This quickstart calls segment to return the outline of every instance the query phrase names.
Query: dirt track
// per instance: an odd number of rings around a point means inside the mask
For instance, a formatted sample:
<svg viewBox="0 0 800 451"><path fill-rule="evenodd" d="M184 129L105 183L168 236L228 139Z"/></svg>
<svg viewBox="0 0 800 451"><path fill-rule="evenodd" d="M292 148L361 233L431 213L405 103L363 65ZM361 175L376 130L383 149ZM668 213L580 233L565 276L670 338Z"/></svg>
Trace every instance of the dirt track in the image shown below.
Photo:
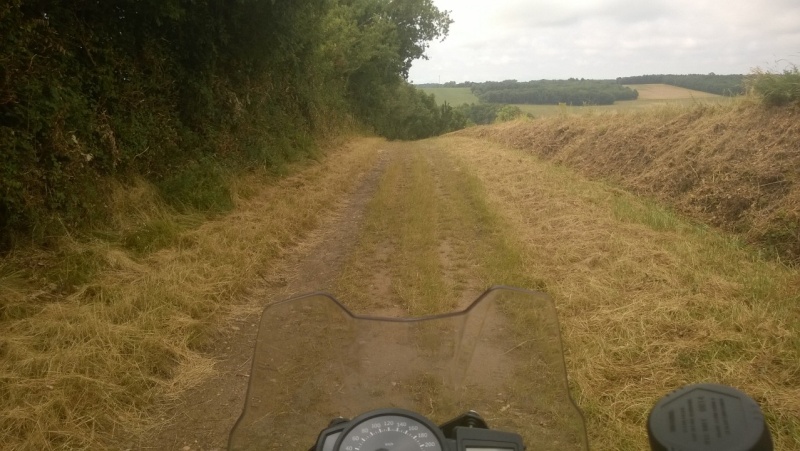
<svg viewBox="0 0 800 451"><path fill-rule="evenodd" d="M165 414L165 426L156 436L132 445L134 449L183 450L213 450L226 448L228 435L243 406L258 321L263 305L299 294L317 291L329 291L347 255L355 244L363 220L364 208L373 195L389 155L383 152L377 165L364 176L356 192L340 202L335 213L324 220L322 226L297 247L283 262L279 271L266 275L263 281L256 283L249 296L248 306L220 333L217 346L212 352L218 359L218 374L186 394L173 409Z"/></svg>
<svg viewBox="0 0 800 451"><path fill-rule="evenodd" d="M184 395L174 408L165 414L165 427L155 436L131 446L136 449L161 449L212 450L225 449L229 432L242 409L259 315L264 305L296 295L316 291L332 292L357 313L390 317L402 317L412 315L415 309L405 304L402 289L397 289L398 278L389 262L398 250L394 237L378 234L379 243L365 255L359 244L365 220L365 211L375 195L389 165L401 174L394 186L384 187L393 192L392 198L411 197L404 190L414 187L410 174L412 164L422 163L436 174L433 198L450 201L455 195L453 186L444 186L440 173L452 163L441 156L434 162L425 152L429 146L384 143L377 151L379 155L377 165L363 176L356 191L340 202L334 214L329 216L314 233L288 253L277 271L267 275L250 290L247 303L233 321L222 330L213 353L218 360L217 375ZM434 307L434 311L448 311L464 307L481 293L485 287L463 264L472 237L454 235L449 228L445 238L435 248L448 285L457 287L458 295L445 305ZM358 289L340 292L346 284L340 281L352 276L356 273ZM452 215L439 221L458 221ZM437 204L437 210L447 209L442 204ZM438 218L441 211L431 213Z"/></svg>
<svg viewBox="0 0 800 451"><path fill-rule="evenodd" d="M733 246L725 238L701 229L613 187L590 181L563 169L544 164L531 155L477 139L450 137L414 143L379 143L379 163L364 175L358 186L311 235L288 251L276 270L254 283L241 313L223 327L212 353L218 358L217 375L184 395L164 416L164 428L154 437L125 445L133 449L224 450L227 436L242 407L258 314L266 303L313 290L332 291L356 312L396 317L457 309L489 285L507 284L545 290L556 298L561 317L573 394L587 414L590 438L593 449L646 449L644 421L651 404L670 389L698 380L712 380L741 387L768 408L777 433L777 449L794 449L798 428L797 350L791 347L791 337L797 333L796 310L787 300L797 292L798 272L754 258L750 251ZM439 305L414 305L423 294L447 301ZM431 272L438 278L432 282L424 278Z"/></svg>

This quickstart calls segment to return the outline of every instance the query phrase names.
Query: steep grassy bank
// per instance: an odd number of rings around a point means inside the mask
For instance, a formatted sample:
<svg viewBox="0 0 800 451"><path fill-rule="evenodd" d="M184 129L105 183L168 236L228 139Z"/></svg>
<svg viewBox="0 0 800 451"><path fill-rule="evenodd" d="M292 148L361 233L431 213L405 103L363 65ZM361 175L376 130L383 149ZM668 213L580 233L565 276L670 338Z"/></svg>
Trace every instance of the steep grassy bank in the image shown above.
<svg viewBox="0 0 800 451"><path fill-rule="evenodd" d="M482 138L532 152L547 160L573 167L590 177L608 179L638 194L657 199L694 218L740 235L747 241L758 244L769 253L787 261L800 262L800 114L796 109L766 108L745 101L730 105L661 108L634 113L551 117L469 129L458 133Z"/></svg>
<svg viewBox="0 0 800 451"><path fill-rule="evenodd" d="M736 386L753 396L764 409L778 450L797 450L800 444L800 339L800 273L795 269L760 257L728 235L687 221L657 205L607 183L590 180L568 168L546 162L527 151L519 151L483 140L450 135L433 140L464 165L463 172L477 178L485 190L487 207L496 212L504 225L503 232L519 249L522 273L537 279L556 302L567 352L566 357L573 394L587 418L591 449L623 451L647 450L646 421L649 410L661 396L683 385L707 380Z"/></svg>

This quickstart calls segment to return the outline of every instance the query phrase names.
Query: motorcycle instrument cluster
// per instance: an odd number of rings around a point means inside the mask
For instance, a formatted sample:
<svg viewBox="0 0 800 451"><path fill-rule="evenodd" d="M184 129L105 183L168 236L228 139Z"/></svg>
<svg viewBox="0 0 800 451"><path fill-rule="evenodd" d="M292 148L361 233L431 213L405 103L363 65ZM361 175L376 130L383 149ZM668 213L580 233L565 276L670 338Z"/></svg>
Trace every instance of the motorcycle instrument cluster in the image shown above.
<svg viewBox="0 0 800 451"><path fill-rule="evenodd" d="M400 409L382 409L366 413L350 421L341 419L333 422L328 428L321 433L314 451L468 451L475 450L488 451L492 450L515 451L523 451L522 438L517 434L491 430L485 427L486 423L474 412L467 413L448 422L445 426L439 427L423 416L411 411Z"/></svg>
<svg viewBox="0 0 800 451"><path fill-rule="evenodd" d="M418 415L407 412L403 413L376 414L361 418L344 433L336 449L340 451L407 450L442 451L442 440L435 431L438 428L425 425L428 421Z"/></svg>

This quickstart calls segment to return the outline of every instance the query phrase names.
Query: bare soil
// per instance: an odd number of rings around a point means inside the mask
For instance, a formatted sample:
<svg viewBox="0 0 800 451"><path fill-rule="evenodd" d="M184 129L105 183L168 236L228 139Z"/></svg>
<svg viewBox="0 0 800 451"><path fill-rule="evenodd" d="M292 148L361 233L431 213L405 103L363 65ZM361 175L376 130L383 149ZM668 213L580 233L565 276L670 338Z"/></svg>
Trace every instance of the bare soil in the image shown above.
<svg viewBox="0 0 800 451"><path fill-rule="evenodd" d="M635 89L639 92L638 100L669 100L692 99L706 99L721 98L723 96L665 84L638 84L636 85L628 85L630 88Z"/></svg>

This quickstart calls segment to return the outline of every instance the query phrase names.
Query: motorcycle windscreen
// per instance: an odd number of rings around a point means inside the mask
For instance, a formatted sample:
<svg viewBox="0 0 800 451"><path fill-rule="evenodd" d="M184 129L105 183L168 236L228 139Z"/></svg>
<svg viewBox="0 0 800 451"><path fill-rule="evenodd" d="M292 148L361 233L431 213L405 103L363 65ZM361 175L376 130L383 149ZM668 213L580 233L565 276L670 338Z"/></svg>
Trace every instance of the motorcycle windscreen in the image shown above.
<svg viewBox="0 0 800 451"><path fill-rule="evenodd" d="M479 413L493 429L519 433L530 450L587 450L584 420L569 394L556 311L552 300L542 293L500 287L490 289L463 312L416 319L393 319L355 316L329 295L314 294L271 305L265 309L260 324L244 412L231 432L229 448L235 450L308 450L334 417L352 418L373 409L395 407L417 411L439 425L471 409Z"/></svg>

